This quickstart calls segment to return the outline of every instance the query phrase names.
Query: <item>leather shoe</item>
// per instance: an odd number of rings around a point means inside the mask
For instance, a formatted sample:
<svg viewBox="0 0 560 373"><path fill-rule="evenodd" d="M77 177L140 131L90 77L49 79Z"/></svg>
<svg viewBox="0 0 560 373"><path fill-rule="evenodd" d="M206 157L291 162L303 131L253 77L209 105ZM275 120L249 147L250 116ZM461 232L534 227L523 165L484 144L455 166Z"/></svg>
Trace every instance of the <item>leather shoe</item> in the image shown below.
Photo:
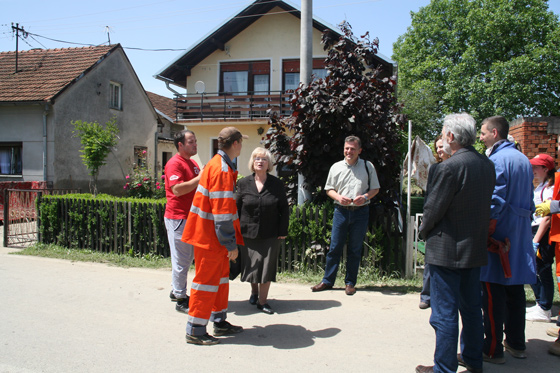
<svg viewBox="0 0 560 373"><path fill-rule="evenodd" d="M460 353L458 353L457 356L458 364L461 366L465 367L469 372L482 373L483 373L483 368L474 368L468 365L463 359Z"/></svg>
<svg viewBox="0 0 560 373"><path fill-rule="evenodd" d="M427 302L421 301L419 304L419 308L421 309L425 309L430 308L430 304Z"/></svg>
<svg viewBox="0 0 560 373"><path fill-rule="evenodd" d="M504 364L505 362L505 358L502 354L502 356L495 357L491 357L483 353L483 361L486 362L494 364Z"/></svg>
<svg viewBox="0 0 560 373"><path fill-rule="evenodd" d="M509 346L505 340L504 339L503 343L505 350L513 357L519 359L526 359L527 357L526 353L522 350L518 350L513 348Z"/></svg>
<svg viewBox="0 0 560 373"><path fill-rule="evenodd" d="M249 301L250 304L255 305L257 304L258 300L258 294L251 294Z"/></svg>
<svg viewBox="0 0 560 373"><path fill-rule="evenodd" d="M416 373L430 373L434 372L433 367L434 366L428 366L418 365L416 368Z"/></svg>
<svg viewBox="0 0 560 373"><path fill-rule="evenodd" d="M356 290L354 286L350 284L347 284L345 290L346 295L354 295L356 292Z"/></svg>
<svg viewBox="0 0 560 373"><path fill-rule="evenodd" d="M322 282L312 287L311 288L312 292L318 292L326 290L332 289L332 285L328 285Z"/></svg>
<svg viewBox="0 0 560 373"><path fill-rule="evenodd" d="M262 305L259 303L256 304L257 308L265 313L270 314L274 314L274 312L268 303L266 303L263 305Z"/></svg>

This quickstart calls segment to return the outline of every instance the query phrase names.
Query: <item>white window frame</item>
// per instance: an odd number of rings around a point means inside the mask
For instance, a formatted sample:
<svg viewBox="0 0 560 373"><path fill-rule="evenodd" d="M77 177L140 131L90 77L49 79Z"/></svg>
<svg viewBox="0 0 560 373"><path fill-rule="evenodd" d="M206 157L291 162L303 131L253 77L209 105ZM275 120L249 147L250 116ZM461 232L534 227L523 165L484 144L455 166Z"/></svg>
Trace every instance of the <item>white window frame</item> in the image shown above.
<svg viewBox="0 0 560 373"><path fill-rule="evenodd" d="M109 85L110 86L109 99L109 106L111 109L122 110L122 84L111 81Z"/></svg>

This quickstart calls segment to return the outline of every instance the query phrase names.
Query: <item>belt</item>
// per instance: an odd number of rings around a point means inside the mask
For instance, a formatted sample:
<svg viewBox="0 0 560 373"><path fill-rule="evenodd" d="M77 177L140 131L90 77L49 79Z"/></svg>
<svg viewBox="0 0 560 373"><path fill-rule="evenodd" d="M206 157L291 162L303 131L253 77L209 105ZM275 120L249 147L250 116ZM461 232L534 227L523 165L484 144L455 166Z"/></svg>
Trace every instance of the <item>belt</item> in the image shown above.
<svg viewBox="0 0 560 373"><path fill-rule="evenodd" d="M360 209L368 205L356 206L346 206L338 204L335 206L337 206L344 209L352 211Z"/></svg>

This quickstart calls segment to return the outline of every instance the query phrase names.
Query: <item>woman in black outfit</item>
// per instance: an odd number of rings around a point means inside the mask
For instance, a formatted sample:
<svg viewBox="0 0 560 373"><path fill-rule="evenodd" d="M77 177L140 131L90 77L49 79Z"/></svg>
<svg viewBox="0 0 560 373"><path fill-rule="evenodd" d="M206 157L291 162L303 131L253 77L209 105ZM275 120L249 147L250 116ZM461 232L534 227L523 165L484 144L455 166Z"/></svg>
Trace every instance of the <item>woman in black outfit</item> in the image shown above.
<svg viewBox="0 0 560 373"><path fill-rule="evenodd" d="M240 248L241 266L241 281L251 283L251 289L250 304L256 304L258 309L268 314L275 313L267 302L268 294L271 282L276 280L277 262L280 240L287 236L289 220L289 208L283 182L269 173L273 168L271 152L266 149L259 147L252 152L248 167L255 173L238 180L236 198L242 234L246 245Z"/></svg>

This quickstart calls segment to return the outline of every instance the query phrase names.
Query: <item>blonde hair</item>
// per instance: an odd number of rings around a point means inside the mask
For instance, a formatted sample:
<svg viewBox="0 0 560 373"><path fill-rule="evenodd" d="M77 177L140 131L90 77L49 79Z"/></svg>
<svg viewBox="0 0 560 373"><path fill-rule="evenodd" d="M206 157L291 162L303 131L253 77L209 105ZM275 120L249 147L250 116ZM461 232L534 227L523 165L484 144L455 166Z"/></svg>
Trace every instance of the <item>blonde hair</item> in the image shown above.
<svg viewBox="0 0 560 373"><path fill-rule="evenodd" d="M268 162L268 167L267 172L271 172L273 169L273 165L272 156L271 152L267 149L260 147L258 147L253 150L248 163L248 167L253 173L255 172L254 167L254 159L255 159L257 155L263 155L267 158Z"/></svg>

